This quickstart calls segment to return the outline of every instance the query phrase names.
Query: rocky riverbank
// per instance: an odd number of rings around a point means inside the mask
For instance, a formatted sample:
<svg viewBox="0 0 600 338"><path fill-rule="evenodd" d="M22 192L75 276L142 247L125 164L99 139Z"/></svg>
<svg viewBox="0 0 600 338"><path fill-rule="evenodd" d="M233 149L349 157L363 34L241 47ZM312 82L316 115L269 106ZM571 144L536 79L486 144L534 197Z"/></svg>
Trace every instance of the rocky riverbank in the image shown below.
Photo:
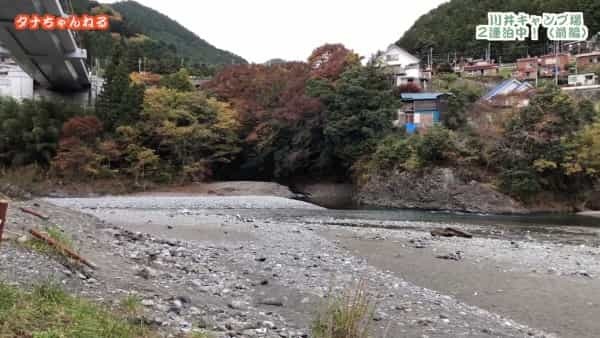
<svg viewBox="0 0 600 338"><path fill-rule="evenodd" d="M144 306L143 320L168 334L203 329L218 337L304 337L309 335L311 320L328 295L337 294L363 280L376 307L371 327L374 337L521 337L526 336L553 337L552 331L568 337L570 332L597 332L596 321L586 319L594 316L600 303L597 278L600 274L597 247L548 242L531 236L512 236L482 231L487 228L473 225L329 218L320 208L297 201L264 196L203 198L180 196L129 196L120 198L66 199L34 201L12 205L8 227L10 234L21 233L28 228L56 224L74 238L76 247L84 256L98 265L98 270L81 273L71 270L44 256L20 246L17 241L5 243L0 248L0 280L26 285L38 280L55 279L73 292L101 302L116 302L128 295L138 295ZM439 226L455 226L475 233L474 239L432 238L428 231ZM305 216L286 217L284 212L274 213L267 208L273 202L284 208L303 208ZM564 308L569 308L569 315L554 313L544 303L552 292ZM49 215L48 222L15 210L23 205ZM545 292L537 303L524 286L532 283ZM460 260L435 258L438 256L456 257ZM564 297L576 289L578 296ZM598 236L592 232L580 236Z"/></svg>
<svg viewBox="0 0 600 338"><path fill-rule="evenodd" d="M358 188L355 197L358 203L365 206L409 209L413 208L429 210L442 210L461 211L475 213L492 213L496 214L513 213L525 213L529 211L518 202L494 189L490 186L476 181L466 181L458 176L452 168L435 168L424 172L398 172L387 175L372 175L367 182Z"/></svg>

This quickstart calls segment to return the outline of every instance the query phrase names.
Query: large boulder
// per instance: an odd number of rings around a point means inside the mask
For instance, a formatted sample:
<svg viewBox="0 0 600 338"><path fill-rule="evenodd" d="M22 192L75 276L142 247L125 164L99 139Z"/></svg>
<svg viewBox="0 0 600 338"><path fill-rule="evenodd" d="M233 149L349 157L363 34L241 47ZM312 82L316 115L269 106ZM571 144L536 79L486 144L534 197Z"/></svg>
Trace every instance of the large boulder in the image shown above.
<svg viewBox="0 0 600 338"><path fill-rule="evenodd" d="M599 211L600 211L600 191L596 191L591 194L591 195L585 205L585 208L590 210Z"/></svg>
<svg viewBox="0 0 600 338"><path fill-rule="evenodd" d="M452 168L433 168L418 172L399 171L371 176L366 183L357 188L355 198L359 204L369 206L399 208L413 208L431 210L446 210L479 213L523 213L528 212L520 203L494 189L490 186L476 181L466 181L457 176Z"/></svg>
<svg viewBox="0 0 600 338"><path fill-rule="evenodd" d="M302 201L303 200L328 208L339 209L350 208L354 206L353 196L354 188L353 184L343 183L322 182L316 183L309 183L303 182L294 184L294 190L303 195Z"/></svg>

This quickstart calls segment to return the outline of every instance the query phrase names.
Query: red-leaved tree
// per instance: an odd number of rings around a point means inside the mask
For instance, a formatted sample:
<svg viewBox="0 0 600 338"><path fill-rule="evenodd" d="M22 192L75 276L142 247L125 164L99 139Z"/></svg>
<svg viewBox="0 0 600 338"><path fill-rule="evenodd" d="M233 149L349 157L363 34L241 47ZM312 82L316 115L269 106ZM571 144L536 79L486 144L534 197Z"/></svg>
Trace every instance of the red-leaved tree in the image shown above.
<svg viewBox="0 0 600 338"><path fill-rule="evenodd" d="M52 162L52 166L55 171L63 176L76 177L95 176L99 174L102 158L97 152L96 146L97 140L103 130L101 122L94 116L78 116L70 119L63 124L63 126L57 154Z"/></svg>
<svg viewBox="0 0 600 338"><path fill-rule="evenodd" d="M311 70L311 76L318 77L334 81L338 79L341 74L350 66L358 64L360 61L360 57L352 51L346 48L341 44L326 44L314 50L308 59L308 63Z"/></svg>

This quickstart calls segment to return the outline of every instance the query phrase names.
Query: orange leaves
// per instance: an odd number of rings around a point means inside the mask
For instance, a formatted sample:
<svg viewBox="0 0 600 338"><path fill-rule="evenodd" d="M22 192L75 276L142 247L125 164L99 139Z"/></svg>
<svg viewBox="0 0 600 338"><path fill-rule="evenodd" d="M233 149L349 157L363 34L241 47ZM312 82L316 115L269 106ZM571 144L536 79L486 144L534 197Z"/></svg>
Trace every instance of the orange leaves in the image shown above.
<svg viewBox="0 0 600 338"><path fill-rule="evenodd" d="M209 90L221 100L225 100L231 103L239 113L241 122L247 125L251 124L253 128L268 120L298 120L303 118L307 112L313 112L319 109L320 105L318 100L307 97L305 93L306 83L310 76L310 69L306 63L298 62L289 62L270 66L262 65L239 65L228 67L221 72L211 81L205 85L205 89Z"/></svg>
<svg viewBox="0 0 600 338"><path fill-rule="evenodd" d="M52 166L59 174L74 176L95 176L99 174L102 157L98 153L96 148L97 139L103 129L102 124L95 116L78 116L70 119L63 124L62 133L57 154L52 162Z"/></svg>
<svg viewBox="0 0 600 338"><path fill-rule="evenodd" d="M95 138L102 132L103 128L102 123L94 116L78 116L70 119L64 123L62 130L62 138L71 138L71 137L89 140Z"/></svg>
<svg viewBox="0 0 600 338"><path fill-rule="evenodd" d="M347 69L350 66L360 64L360 58L352 51L347 49L341 44L326 44L316 49L315 49L309 58L308 63L311 69L311 76L323 78L330 80L337 80L343 71Z"/></svg>

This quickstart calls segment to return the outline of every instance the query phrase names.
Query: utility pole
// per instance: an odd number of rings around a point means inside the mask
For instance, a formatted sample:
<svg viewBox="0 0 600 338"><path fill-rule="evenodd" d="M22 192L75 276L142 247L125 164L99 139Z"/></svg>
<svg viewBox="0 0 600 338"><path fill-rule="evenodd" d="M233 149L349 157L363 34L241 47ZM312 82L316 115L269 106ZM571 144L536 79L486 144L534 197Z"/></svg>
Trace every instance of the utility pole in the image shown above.
<svg viewBox="0 0 600 338"><path fill-rule="evenodd" d="M559 48L560 48L557 42L559 41L555 42L555 68L555 84L558 85L558 79L559 67L558 52Z"/></svg>
<svg viewBox="0 0 600 338"><path fill-rule="evenodd" d="M429 56L429 69L430 69L432 73L433 71L432 65L433 63L433 49L434 48L430 47Z"/></svg>
<svg viewBox="0 0 600 338"><path fill-rule="evenodd" d="M142 71L142 58L138 58L138 72L141 73Z"/></svg>

